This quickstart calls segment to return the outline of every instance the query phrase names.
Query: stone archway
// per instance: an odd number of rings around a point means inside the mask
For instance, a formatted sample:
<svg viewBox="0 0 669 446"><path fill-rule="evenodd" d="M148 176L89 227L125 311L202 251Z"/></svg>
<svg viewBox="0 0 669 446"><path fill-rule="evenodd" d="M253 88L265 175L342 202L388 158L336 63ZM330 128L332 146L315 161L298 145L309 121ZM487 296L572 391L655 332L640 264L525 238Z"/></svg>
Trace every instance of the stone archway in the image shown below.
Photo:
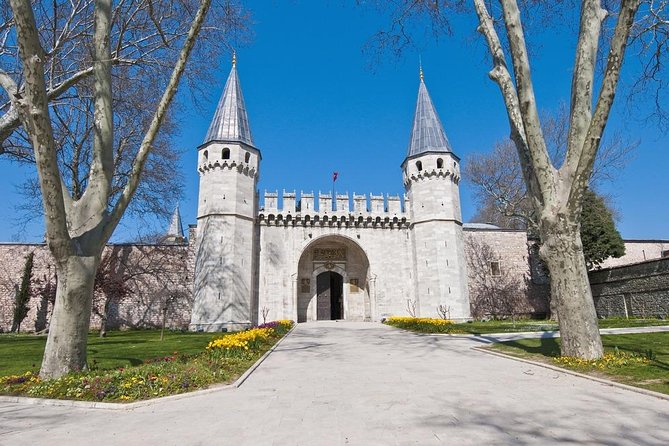
<svg viewBox="0 0 669 446"><path fill-rule="evenodd" d="M298 322L337 319L361 321L374 319L375 312L371 277L368 258L363 249L354 241L344 236L324 236L310 243L303 251L298 262L297 287L295 298Z"/></svg>

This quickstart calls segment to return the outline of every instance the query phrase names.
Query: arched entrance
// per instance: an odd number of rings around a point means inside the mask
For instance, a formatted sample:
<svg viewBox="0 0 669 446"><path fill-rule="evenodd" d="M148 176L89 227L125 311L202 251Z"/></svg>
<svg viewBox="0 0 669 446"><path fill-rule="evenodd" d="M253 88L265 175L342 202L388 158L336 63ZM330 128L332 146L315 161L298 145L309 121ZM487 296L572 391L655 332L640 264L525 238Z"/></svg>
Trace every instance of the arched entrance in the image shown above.
<svg viewBox="0 0 669 446"><path fill-rule="evenodd" d="M370 271L368 257L358 243L347 237L336 235L319 237L306 246L301 255L298 265L296 293L294 299L298 322L341 319L359 321L374 320L375 306L373 291L373 280L370 280Z"/></svg>
<svg viewBox="0 0 669 446"><path fill-rule="evenodd" d="M328 271L319 274L317 277L317 320L334 320L343 319L343 277L336 272Z"/></svg>

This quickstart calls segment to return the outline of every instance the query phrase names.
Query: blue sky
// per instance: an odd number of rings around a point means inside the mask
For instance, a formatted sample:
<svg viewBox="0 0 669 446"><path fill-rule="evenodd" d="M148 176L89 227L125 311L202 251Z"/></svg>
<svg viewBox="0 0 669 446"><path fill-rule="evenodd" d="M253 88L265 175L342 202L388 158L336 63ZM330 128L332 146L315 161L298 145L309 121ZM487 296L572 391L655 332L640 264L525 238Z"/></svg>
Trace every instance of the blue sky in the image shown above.
<svg viewBox="0 0 669 446"><path fill-rule="evenodd" d="M254 39L238 51L238 69L255 143L263 154L259 190L328 191L331 187L331 172L339 171L338 192L403 194L400 165L406 154L418 86L418 59L421 55L427 86L455 153L462 158L473 152L485 152L509 133L506 115L498 88L488 79L489 61L474 30L476 26L472 16L457 17L454 22L456 37L424 40L398 58L389 55L378 65L362 50L370 37L386 22L375 11L355 8L353 2L296 0L284 2L252 2ZM604 189L613 196L621 217L617 225L623 237L635 239L669 238L666 223L669 219L667 167L669 163L668 139L649 122L626 115L621 94L606 132L618 129L642 144L618 180ZM533 76L540 107L549 110L568 100L575 38L571 30L552 29L534 37ZM220 60L220 82L203 109L193 109L180 116L182 135L175 143L185 151L179 166L186 179L185 195L180 201L184 225L196 222L198 178L196 167L196 148L202 141L230 68L230 59ZM0 223L0 241L15 240L40 241L43 233L40 221L30 224L22 234L17 235L15 208L22 198L14 187L32 172L0 159L0 188L5 192L0 208L4 217ZM466 222L476 212L468 184L461 183L463 218ZM117 240L131 239L138 231L136 222L126 218L112 239ZM159 222L156 229L166 228L169 222Z"/></svg>

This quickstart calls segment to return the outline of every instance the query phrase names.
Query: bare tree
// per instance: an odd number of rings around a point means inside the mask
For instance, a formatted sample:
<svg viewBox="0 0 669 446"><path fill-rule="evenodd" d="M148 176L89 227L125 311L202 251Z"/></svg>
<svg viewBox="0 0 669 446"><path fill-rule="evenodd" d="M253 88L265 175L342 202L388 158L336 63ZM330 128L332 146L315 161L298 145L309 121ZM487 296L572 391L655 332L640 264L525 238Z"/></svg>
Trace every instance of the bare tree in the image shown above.
<svg viewBox="0 0 669 446"><path fill-rule="evenodd" d="M501 227L512 229L526 229L533 234L537 233L537 218L529 198L515 144L511 140L507 139L496 143L492 153L469 155L463 164L464 168L463 177L474 186L475 197L478 203L478 210L472 221L493 223ZM613 136L603 141L597 155L589 185L592 190L604 183L614 181L632 158L639 142L626 139L617 131ZM542 130L553 165L561 165L564 161L569 119L568 111L564 103L555 114L545 114L542 118Z"/></svg>
<svg viewBox="0 0 669 446"><path fill-rule="evenodd" d="M553 165L543 130L535 94L526 35L527 26L522 21L536 17L553 17L552 9L574 7L571 2L520 1L514 0L474 0L470 3L463 0L439 2L433 0L391 1L392 28L405 23L415 14L425 17L425 7L430 8L429 16L444 17L466 4L473 5L479 25L477 29L483 37L492 61L489 77L497 84L505 104L511 130L511 139L516 147L531 204L537 217L538 232L542 241L540 252L551 273L551 293L556 302L560 327L562 354L590 359L601 357L603 351L580 238L580 219L583 197L589 182L620 78L620 72L628 44L638 42L635 32L647 37L648 46L655 49L656 60L663 61L666 57L666 33L669 28L667 0L644 0L641 12L637 17L641 0L624 0L604 3L600 0L583 0L580 7L578 36L573 69L568 129L563 164ZM663 67L657 63L643 70L641 77L653 82ZM611 33L601 31L605 22L613 24ZM401 33L394 35L406 36L406 27L400 26ZM599 63L604 67L601 73L596 72Z"/></svg>
<svg viewBox="0 0 669 446"><path fill-rule="evenodd" d="M110 200L110 204L118 199L132 170L135 150L139 146L162 95L162 90L153 86L167 84L182 42L190 27L190 19L198 4L191 0L128 0L121 2L113 2L110 23L112 78L114 162ZM55 147L63 182L75 200L82 196L88 184L91 170L95 105L92 34L94 29L94 2L90 0L58 0L52 3L36 2L34 6L35 23L44 52L45 79ZM181 150L173 141L179 129L172 115L174 106L165 113L160 131L153 140L151 152L145 163L142 179L127 212L139 218L155 215L166 218L182 191L183 178L176 166ZM25 88L17 45L13 35L15 24L7 0L0 0L3 12L0 16L0 85L6 88L0 90L0 152L7 161L34 164L35 158L30 137L21 125L17 109L11 100L10 92L16 90L22 96ZM205 30L193 52L188 68L184 73L193 93L202 94L216 77L216 64L212 64L228 46L229 37L237 39L247 20L245 12L227 0L209 12ZM36 174L21 185L25 200L19 208L18 220L23 223L42 216L41 193Z"/></svg>
<svg viewBox="0 0 669 446"><path fill-rule="evenodd" d="M211 5L211 0L113 2L109 0L97 0L34 5L28 0L10 0L12 15L9 21L12 31L4 41L3 52L18 50L20 65L15 76L3 69L0 73L0 84L7 94L10 105L2 121L10 121L14 113L19 117L14 126L21 125L28 136L38 175L45 220L47 244L54 257L58 280L57 295L40 374L47 379L85 368L87 332L89 328L94 281L102 250L137 192L149 154L160 137L159 131L168 116L168 110ZM76 168L88 171L79 191L75 184L68 184L56 142L61 114L49 108L59 91L70 88L84 76L87 81L76 85L88 92L88 112L62 126L66 133L76 122L89 131L90 156ZM118 125L115 103L128 98L117 89L113 78L128 69L128 80L139 89L128 91L131 95L164 86L158 100L144 104L151 112L141 121L132 124L142 131L128 140L116 140ZM141 64L125 63L125 52L145 54L146 42L161 42L166 51L145 55L158 66L167 67L167 76L142 77ZM115 182L119 150L130 150L132 160L120 183ZM64 34L74 36L65 47L59 38ZM63 71L69 74L66 78L53 75ZM52 51L46 51L43 42L49 42ZM216 27L206 29L211 34L216 34ZM41 33L46 29L54 32Z"/></svg>

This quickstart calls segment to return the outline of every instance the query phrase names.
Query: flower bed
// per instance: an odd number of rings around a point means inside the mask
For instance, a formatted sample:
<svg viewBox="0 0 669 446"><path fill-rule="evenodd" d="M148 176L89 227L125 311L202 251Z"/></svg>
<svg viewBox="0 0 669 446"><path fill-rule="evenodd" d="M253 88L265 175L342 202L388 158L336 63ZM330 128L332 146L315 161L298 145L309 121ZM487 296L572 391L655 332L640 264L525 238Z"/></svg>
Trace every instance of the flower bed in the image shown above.
<svg viewBox="0 0 669 446"><path fill-rule="evenodd" d="M643 365L651 363L651 354L643 355L639 353L626 353L617 350L611 353L606 353L602 358L590 360L574 357L564 356L554 357L553 361L560 366L580 370L588 370L597 369L601 370L610 369L633 365Z"/></svg>
<svg viewBox="0 0 669 446"><path fill-rule="evenodd" d="M72 373L53 380L42 380L31 371L23 374L0 377L0 393L7 395L17 395L46 398L120 402L140 400L181 393L204 388L216 383L229 383L241 375L292 327L293 321L277 321L273 326L257 327L244 331L225 335L211 341L201 354L189 355L176 353L164 357L151 359L138 366L108 370L91 370L79 373Z"/></svg>
<svg viewBox="0 0 669 446"><path fill-rule="evenodd" d="M454 322L450 320L444 319L429 318L407 317L394 316L386 319L384 323L395 327L414 331L425 332L433 332L450 333L452 330Z"/></svg>

